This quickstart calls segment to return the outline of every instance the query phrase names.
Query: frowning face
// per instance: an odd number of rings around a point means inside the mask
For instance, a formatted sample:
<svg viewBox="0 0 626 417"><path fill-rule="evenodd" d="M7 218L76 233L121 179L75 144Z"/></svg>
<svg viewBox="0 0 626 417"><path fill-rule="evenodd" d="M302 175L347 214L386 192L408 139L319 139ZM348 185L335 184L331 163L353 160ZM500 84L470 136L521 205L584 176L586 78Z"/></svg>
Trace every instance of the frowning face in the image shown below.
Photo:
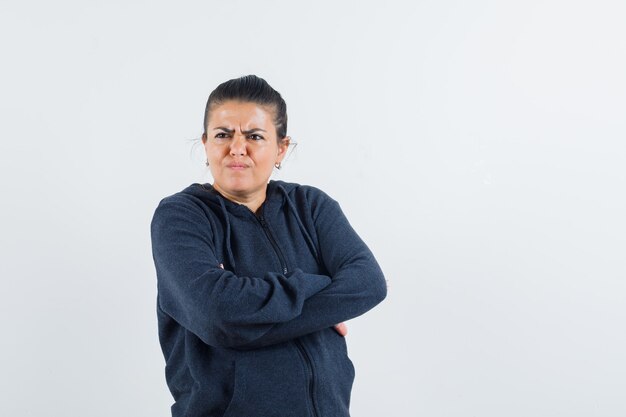
<svg viewBox="0 0 626 417"><path fill-rule="evenodd" d="M280 163L284 157L289 143L288 137L278 141L272 113L269 109L250 102L228 101L211 109L203 141L209 165L214 181L213 187L228 199L240 202L258 199L262 202L265 198L266 186L276 163Z"/></svg>

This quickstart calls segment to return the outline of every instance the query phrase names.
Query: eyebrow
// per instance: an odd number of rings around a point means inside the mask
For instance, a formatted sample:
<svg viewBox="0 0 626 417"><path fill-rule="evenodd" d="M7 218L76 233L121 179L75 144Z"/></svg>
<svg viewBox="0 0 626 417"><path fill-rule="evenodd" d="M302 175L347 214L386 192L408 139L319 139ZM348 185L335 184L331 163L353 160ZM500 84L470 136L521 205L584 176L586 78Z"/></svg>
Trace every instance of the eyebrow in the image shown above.
<svg viewBox="0 0 626 417"><path fill-rule="evenodd" d="M253 129L242 131L243 134L247 134L252 133L256 131L258 131L267 132L263 129L259 128L253 128ZM220 127L222 126L212 129L215 130L222 130L230 134L234 133L234 129L229 129L225 127Z"/></svg>

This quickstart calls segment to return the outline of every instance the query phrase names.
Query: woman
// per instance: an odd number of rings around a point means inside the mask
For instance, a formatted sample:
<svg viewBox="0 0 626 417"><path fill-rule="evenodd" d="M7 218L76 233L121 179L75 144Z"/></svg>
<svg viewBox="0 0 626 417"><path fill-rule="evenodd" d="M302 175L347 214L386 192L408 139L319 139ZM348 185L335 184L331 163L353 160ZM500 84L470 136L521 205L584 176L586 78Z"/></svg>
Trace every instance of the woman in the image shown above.
<svg viewBox="0 0 626 417"><path fill-rule="evenodd" d="M280 167L288 146L286 105L280 94L257 76L246 76L220 84L210 95L206 106L202 139L214 184L194 184L160 201L151 223L152 246L158 285L157 310L160 342L166 363L166 380L175 401L171 409L174 417L226 416L249 417L341 417L348 416L354 369L347 355L343 322L365 313L386 297L385 279L371 252L350 226L336 201L314 187L269 180L273 170Z"/></svg>

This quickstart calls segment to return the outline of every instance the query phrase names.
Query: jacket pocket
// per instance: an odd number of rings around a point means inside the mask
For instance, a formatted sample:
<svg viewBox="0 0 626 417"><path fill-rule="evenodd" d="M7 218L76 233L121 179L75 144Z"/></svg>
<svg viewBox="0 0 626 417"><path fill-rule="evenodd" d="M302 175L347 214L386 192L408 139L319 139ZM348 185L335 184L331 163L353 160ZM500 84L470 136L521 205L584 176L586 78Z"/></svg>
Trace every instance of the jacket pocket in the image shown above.
<svg viewBox="0 0 626 417"><path fill-rule="evenodd" d="M347 368L348 375L350 380L353 381L355 377L355 370L354 365L349 356L347 350L347 346L346 342L345 337L340 335L333 330L339 339L339 344L341 345L341 349L343 353L343 360Z"/></svg>
<svg viewBox="0 0 626 417"><path fill-rule="evenodd" d="M236 360L235 363L233 392L230 400L222 417L230 417L239 416L241 412L238 408L240 408L240 404L243 402L242 399L245 398L245 379L243 365L240 360Z"/></svg>
<svg viewBox="0 0 626 417"><path fill-rule="evenodd" d="M228 417L251 417L256 416L271 417L288 416L301 417L309 415L308 392L308 380L303 368L301 359L293 343L286 343L249 351L240 351L235 363L235 375L233 394L223 416Z"/></svg>
<svg viewBox="0 0 626 417"><path fill-rule="evenodd" d="M352 387L355 375L354 366L347 353L346 339L340 335L332 328L328 328L321 331L310 334L302 338L311 354L312 361L314 365L318 383L315 388L318 409L321 416L345 417L349 416L349 407Z"/></svg>

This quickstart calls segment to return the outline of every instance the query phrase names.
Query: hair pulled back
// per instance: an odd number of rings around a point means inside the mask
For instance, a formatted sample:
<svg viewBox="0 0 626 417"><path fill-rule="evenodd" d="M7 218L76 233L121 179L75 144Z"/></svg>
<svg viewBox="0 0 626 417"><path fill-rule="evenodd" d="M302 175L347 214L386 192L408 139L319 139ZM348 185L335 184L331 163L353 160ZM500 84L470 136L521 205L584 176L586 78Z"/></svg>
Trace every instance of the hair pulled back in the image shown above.
<svg viewBox="0 0 626 417"><path fill-rule="evenodd" d="M270 86L264 79L254 75L248 75L229 80L221 84L214 90L210 93L206 106L204 116L204 133L206 136L206 132L211 110L216 106L232 100L237 101L254 103L261 106L270 108L274 114L274 123L276 130L278 142L280 142L286 137L287 127L287 110L285 101L279 93Z"/></svg>

